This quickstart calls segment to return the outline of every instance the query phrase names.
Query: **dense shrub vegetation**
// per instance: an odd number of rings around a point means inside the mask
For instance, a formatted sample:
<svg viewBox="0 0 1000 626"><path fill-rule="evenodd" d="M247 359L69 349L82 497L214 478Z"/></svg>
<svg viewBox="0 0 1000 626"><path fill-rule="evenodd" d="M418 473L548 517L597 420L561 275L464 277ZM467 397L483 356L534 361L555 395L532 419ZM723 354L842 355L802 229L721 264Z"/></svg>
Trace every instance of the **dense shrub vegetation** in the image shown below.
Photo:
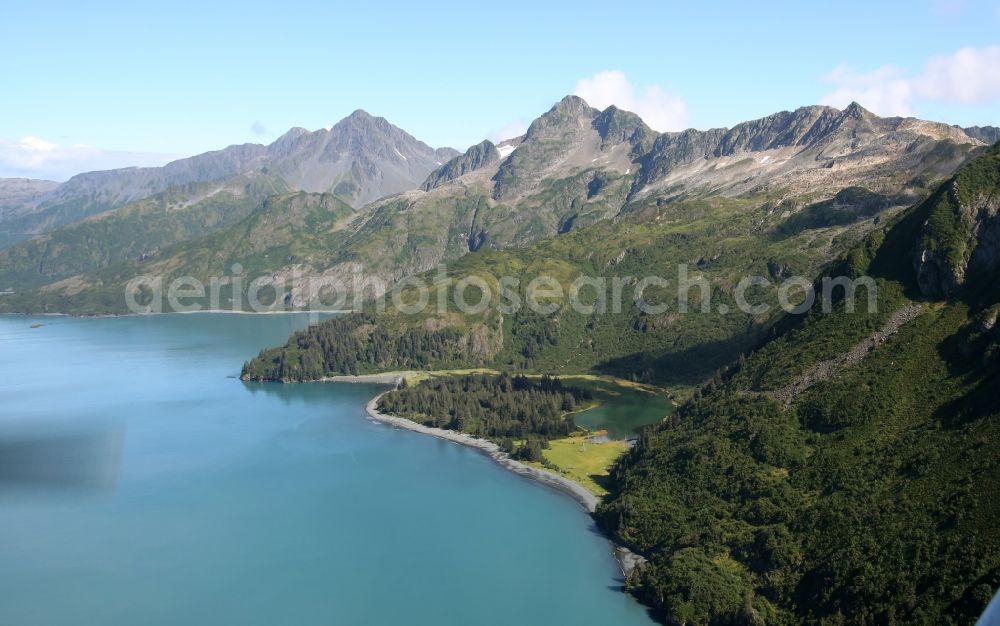
<svg viewBox="0 0 1000 626"><path fill-rule="evenodd" d="M976 354L962 355L957 342L969 317L964 304L953 304L939 312L928 313L857 368L807 390L788 411L766 396L748 393L742 386L763 363L751 356L742 371L679 410L666 426L644 434L636 448L612 471L616 495L598 512L602 526L651 558L650 566L633 580L637 593L665 618L688 623L724 623L762 618L763 623L971 624L1000 583L1000 530L996 525L1000 479L1000 402L993 391L1000 385L1000 371L993 347L980 340Z"/></svg>

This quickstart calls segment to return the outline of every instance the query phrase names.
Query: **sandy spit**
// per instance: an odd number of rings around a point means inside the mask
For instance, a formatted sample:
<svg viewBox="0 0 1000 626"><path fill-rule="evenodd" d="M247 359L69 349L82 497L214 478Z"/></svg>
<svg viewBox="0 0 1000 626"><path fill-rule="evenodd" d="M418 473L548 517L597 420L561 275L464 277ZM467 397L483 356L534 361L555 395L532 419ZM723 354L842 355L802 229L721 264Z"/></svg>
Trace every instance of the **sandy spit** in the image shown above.
<svg viewBox="0 0 1000 626"><path fill-rule="evenodd" d="M401 384L404 378L403 373L397 372L388 372L377 374L347 375L340 375L318 379L316 382L337 382L348 383L371 384L384 384L397 386Z"/></svg>

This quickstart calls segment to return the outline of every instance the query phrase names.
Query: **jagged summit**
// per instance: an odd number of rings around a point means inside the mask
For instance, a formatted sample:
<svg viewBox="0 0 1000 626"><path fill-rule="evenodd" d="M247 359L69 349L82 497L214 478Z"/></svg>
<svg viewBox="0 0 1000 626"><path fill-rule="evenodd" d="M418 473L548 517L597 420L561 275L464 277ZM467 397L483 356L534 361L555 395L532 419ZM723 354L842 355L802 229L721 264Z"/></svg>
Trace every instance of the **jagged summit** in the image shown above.
<svg viewBox="0 0 1000 626"><path fill-rule="evenodd" d="M579 114L595 110L582 98L578 96L570 94L565 96L550 109L550 112L559 112L571 114Z"/></svg>
<svg viewBox="0 0 1000 626"><path fill-rule="evenodd" d="M903 167L911 167L922 159L933 142L946 141L971 147L982 141L957 128L910 118L881 118L855 101L843 109L814 104L776 113L727 128L657 133L634 113L612 105L601 112L576 95L565 96L532 122L519 144L504 146L499 159L470 153L424 182L423 189L433 189L476 171L491 170L493 185L490 196L498 202L514 202L539 192L542 182L592 170L608 172L598 176L603 181L624 176L629 178L627 200L657 193L662 188L679 183L688 188L713 188L733 195L761 188L799 187L809 178L819 191L829 189L831 195L843 188L843 180L860 182L877 175L880 168L896 159L909 162ZM925 165L935 176L950 173L961 161L961 156L945 158L946 150ZM594 189L610 189L603 183L590 187L592 195ZM988 137L991 130L983 129L976 134Z"/></svg>
<svg viewBox="0 0 1000 626"><path fill-rule="evenodd" d="M855 101L853 101L844 109L843 114L848 117L859 119L869 119L877 117L877 116Z"/></svg>
<svg viewBox="0 0 1000 626"><path fill-rule="evenodd" d="M643 144L654 139L658 133L652 129L636 114L611 105L595 117L593 125L602 138L604 145L627 141Z"/></svg>
<svg viewBox="0 0 1000 626"><path fill-rule="evenodd" d="M373 115L362 109L357 109L333 125L330 132L335 132L339 129L344 131L367 132L376 129L383 132L389 132L396 131L409 135L399 128L392 124L384 117Z"/></svg>
<svg viewBox="0 0 1000 626"><path fill-rule="evenodd" d="M422 190L429 191L466 174L492 165L500 161L501 156L496 146L490 140L485 140L480 143L471 147L463 154L455 157L431 173L421 186Z"/></svg>
<svg viewBox="0 0 1000 626"><path fill-rule="evenodd" d="M332 126L329 130L298 134L293 141L269 146L269 169L279 172L292 189L313 192L332 192L356 208L381 197L415 188L443 161L458 153L450 149L436 150L382 118L358 109Z"/></svg>
<svg viewBox="0 0 1000 626"><path fill-rule="evenodd" d="M310 131L302 127L293 127L277 138L276 142L289 139L293 139L299 137L303 135L310 134Z"/></svg>
<svg viewBox="0 0 1000 626"><path fill-rule="evenodd" d="M593 119L599 112L580 97L572 95L567 95L547 111L537 118L530 124L525 136L527 140L540 137L552 137L563 132L572 132L579 123L580 118Z"/></svg>

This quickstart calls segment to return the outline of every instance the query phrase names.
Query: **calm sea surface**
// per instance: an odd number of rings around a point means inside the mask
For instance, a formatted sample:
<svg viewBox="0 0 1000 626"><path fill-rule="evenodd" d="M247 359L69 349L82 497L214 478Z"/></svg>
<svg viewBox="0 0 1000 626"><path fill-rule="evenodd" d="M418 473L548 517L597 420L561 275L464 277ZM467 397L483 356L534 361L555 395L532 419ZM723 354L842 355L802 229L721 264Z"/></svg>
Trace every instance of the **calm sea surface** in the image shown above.
<svg viewBox="0 0 1000 626"><path fill-rule="evenodd" d="M0 317L0 450L16 450L18 470L34 457L43 460L28 473L49 480L0 482L0 625L49 625L304 624L443 626L531 624L625 626L651 623L641 606L617 590L621 582L609 547L580 507L567 498L504 471L475 451L368 421L363 406L379 387L347 384L247 385L236 379L243 361L307 324L307 317L197 314L103 319ZM82 468L91 481L83 486L66 484Z"/></svg>

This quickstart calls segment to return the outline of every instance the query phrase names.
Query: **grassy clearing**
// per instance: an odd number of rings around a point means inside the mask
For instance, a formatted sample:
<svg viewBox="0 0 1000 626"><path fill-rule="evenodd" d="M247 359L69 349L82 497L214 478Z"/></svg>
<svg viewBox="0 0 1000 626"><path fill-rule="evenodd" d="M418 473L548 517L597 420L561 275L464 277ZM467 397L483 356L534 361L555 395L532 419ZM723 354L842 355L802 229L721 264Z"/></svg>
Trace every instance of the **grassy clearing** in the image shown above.
<svg viewBox="0 0 1000 626"><path fill-rule="evenodd" d="M463 369L413 370L394 372L388 372L388 374L397 374L406 379L408 383L414 383L434 377L459 376L474 374L483 374L500 375L500 370L489 368L467 368ZM598 382L604 382L623 387L654 393L667 391L665 389L649 384L629 380L609 375L583 374L570 374L553 375L553 377L566 381L578 380ZM539 378L544 374L537 373L522 373L528 378Z"/></svg>
<svg viewBox="0 0 1000 626"><path fill-rule="evenodd" d="M418 371L414 370L399 372L397 373L404 378L408 384L412 385L431 378L440 377L462 376L480 374L499 375L500 371L487 368L468 368L466 369L449 369L426 371Z"/></svg>
<svg viewBox="0 0 1000 626"><path fill-rule="evenodd" d="M608 476L610 467L628 448L626 441L612 441L597 443L588 441L591 435L578 435L550 441L550 448L543 451L543 455L547 462L554 466L559 473L578 483L597 496L602 497L609 492L602 486L603 478Z"/></svg>
<svg viewBox="0 0 1000 626"><path fill-rule="evenodd" d="M666 392L663 388L650 384L643 383L625 379L609 375L583 374L565 374L554 377L564 380L580 380L596 382L604 382L622 387L643 391L651 393Z"/></svg>

